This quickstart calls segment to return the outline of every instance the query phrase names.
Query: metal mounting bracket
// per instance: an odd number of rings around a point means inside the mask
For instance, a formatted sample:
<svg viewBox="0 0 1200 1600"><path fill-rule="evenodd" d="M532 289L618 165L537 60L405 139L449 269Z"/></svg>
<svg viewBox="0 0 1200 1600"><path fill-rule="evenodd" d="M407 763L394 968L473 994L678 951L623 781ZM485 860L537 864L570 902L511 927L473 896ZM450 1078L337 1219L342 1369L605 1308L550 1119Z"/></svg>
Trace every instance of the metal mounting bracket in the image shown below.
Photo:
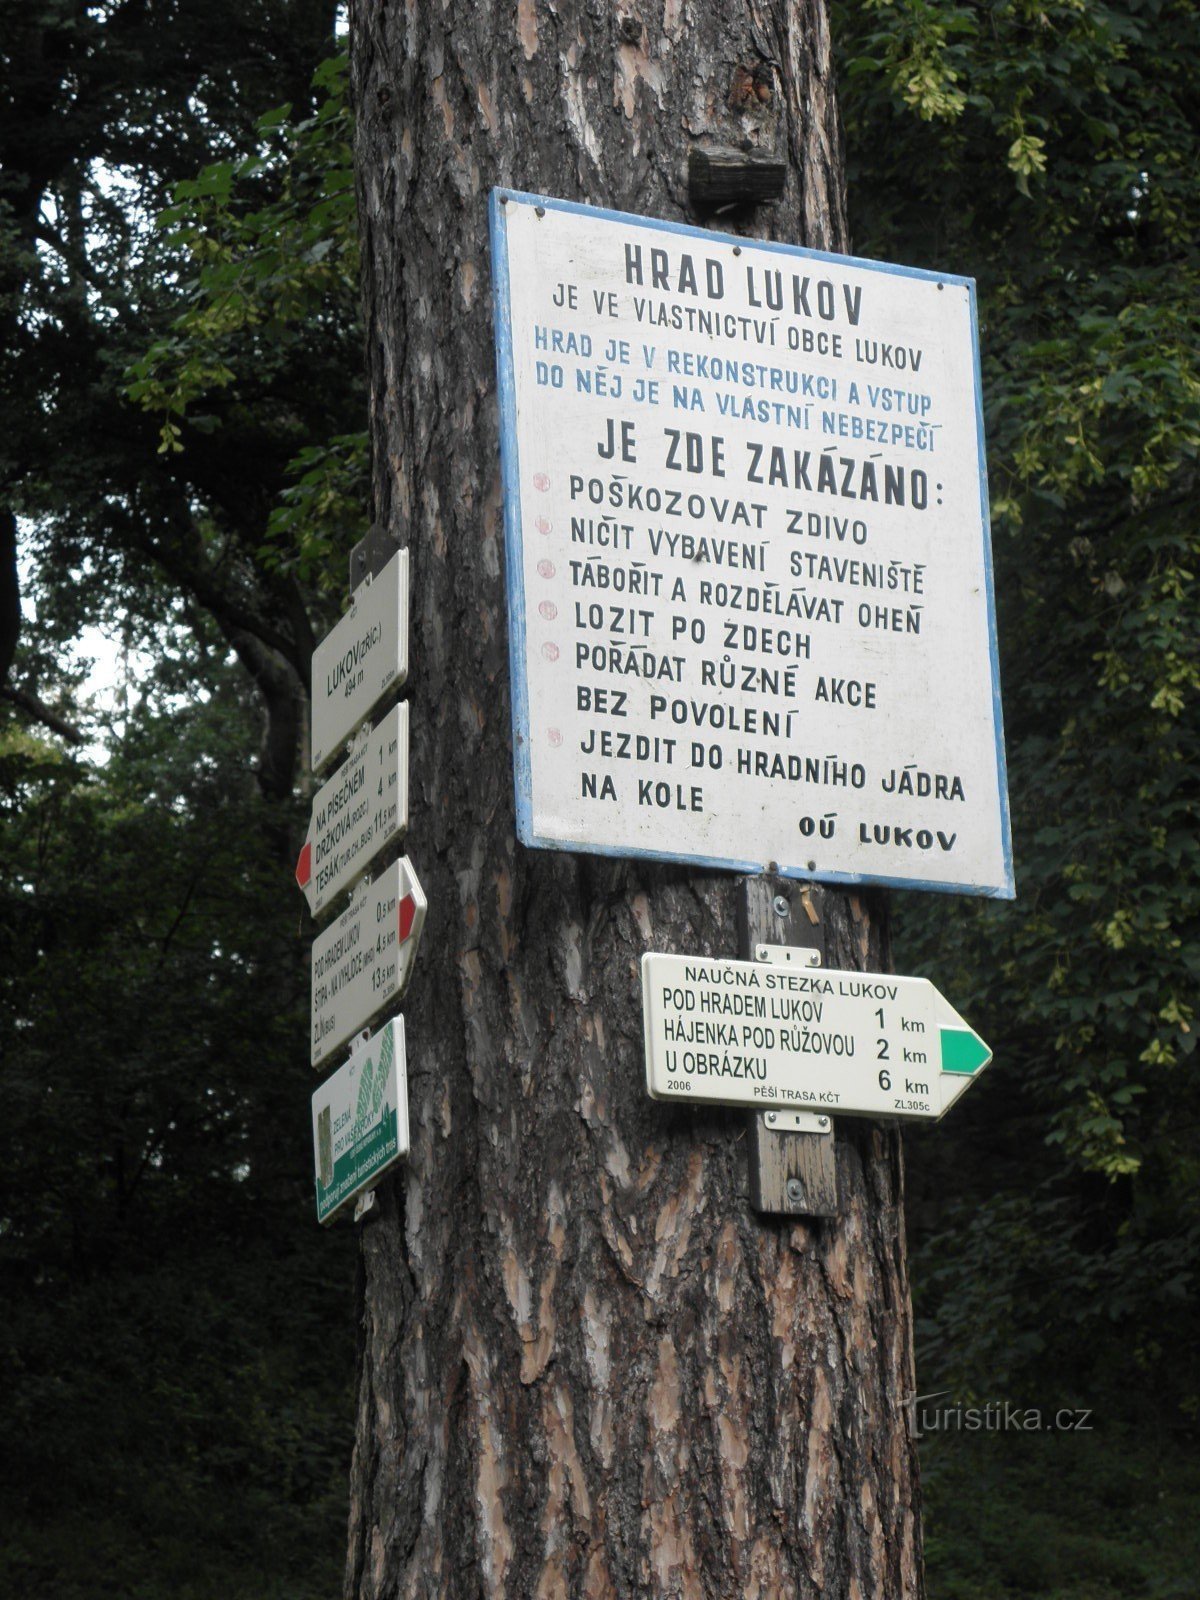
<svg viewBox="0 0 1200 1600"><path fill-rule="evenodd" d="M775 1133L802 1133L820 1135L831 1135L833 1131L832 1118L827 1115L802 1111L775 1110L761 1113L762 1121ZM755 961L766 963L800 965L808 968L820 967L822 963L820 950L771 944L758 944L755 949Z"/></svg>
<svg viewBox="0 0 1200 1600"><path fill-rule="evenodd" d="M400 547L399 542L378 522L371 526L367 535L353 546L349 558L349 587L352 595L367 581L381 572Z"/></svg>
<svg viewBox="0 0 1200 1600"><path fill-rule="evenodd" d="M759 1212L790 1217L832 1217L838 1214L836 1154L833 1119L817 1113L778 1109L750 1114L749 1166L751 1203ZM765 875L744 880L739 910L740 942L743 958L812 968L823 965L825 929L820 914L821 892L817 885L806 887Z"/></svg>
<svg viewBox="0 0 1200 1600"><path fill-rule="evenodd" d="M767 1126L776 1132L806 1133L810 1134L827 1135L832 1134L832 1120L829 1116L808 1112L783 1110L762 1113L763 1119Z"/></svg>
<svg viewBox="0 0 1200 1600"><path fill-rule="evenodd" d="M822 966L822 955L820 949L805 947L762 943L755 946L754 960L761 963L790 964L798 965L808 968L817 968Z"/></svg>

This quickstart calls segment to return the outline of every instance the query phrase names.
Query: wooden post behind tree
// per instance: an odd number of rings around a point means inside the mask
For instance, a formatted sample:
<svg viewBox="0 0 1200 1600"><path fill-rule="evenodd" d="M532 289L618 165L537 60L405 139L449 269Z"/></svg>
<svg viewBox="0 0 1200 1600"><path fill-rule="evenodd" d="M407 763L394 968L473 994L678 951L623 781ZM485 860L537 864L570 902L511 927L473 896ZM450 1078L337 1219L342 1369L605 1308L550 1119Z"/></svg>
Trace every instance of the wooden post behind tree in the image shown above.
<svg viewBox="0 0 1200 1600"><path fill-rule="evenodd" d="M502 516L486 208L493 183L694 223L686 182L694 142L780 154L788 167L781 201L733 221L743 232L838 250L848 245L827 23L821 0L647 8L555 4L404 6L358 0L352 28L376 519L412 550L412 823L409 848L431 903L420 965L407 1005L413 1156L361 1224L360 1374L346 1594L358 1597L647 1597L920 1596L921 1551L915 1454L904 1402L911 1392L911 1334L897 1134L866 1122L837 1127L840 1216L826 1223L761 1218L749 1208L746 1116L657 1106L644 1095L639 960L645 949L736 955L738 879L675 868L524 850L514 840ZM887 968L882 922L872 897L820 894L829 966Z"/></svg>

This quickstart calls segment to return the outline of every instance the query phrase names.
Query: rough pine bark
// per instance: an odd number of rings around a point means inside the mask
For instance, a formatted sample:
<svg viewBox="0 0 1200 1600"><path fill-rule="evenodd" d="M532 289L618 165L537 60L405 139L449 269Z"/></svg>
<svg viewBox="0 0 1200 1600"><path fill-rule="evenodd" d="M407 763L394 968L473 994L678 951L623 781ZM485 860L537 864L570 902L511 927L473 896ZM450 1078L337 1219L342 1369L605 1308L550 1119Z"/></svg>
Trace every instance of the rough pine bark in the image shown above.
<svg viewBox="0 0 1200 1600"><path fill-rule="evenodd" d="M735 877L525 849L514 842L501 495L486 200L493 183L690 222L685 170L691 142L750 143L786 154L791 166L783 201L742 221L740 230L838 250L848 246L828 27L822 0L516 1L356 0L351 9L376 517L410 547L412 559L412 822L409 848L431 905L407 1017L413 1154L361 1224L360 1363L346 1595L357 1597L587 1597L592 1600L920 1596L921 1558L915 1455L904 1399L911 1393L911 1322L902 1225L899 1136L875 1124L842 1122L837 1131L841 1216L825 1225L760 1218L747 1205L746 1116L656 1105L644 1095L639 957L648 949L736 955ZM822 895L832 967L886 968L881 908L870 896Z"/></svg>

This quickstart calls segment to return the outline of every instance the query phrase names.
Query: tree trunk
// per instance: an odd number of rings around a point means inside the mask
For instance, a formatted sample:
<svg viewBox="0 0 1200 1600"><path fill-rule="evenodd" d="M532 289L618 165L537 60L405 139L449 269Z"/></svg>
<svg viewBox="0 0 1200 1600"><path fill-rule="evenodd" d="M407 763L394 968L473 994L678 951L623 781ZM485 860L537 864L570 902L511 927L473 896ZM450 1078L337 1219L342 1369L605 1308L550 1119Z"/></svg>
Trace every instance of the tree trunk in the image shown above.
<svg viewBox="0 0 1200 1600"><path fill-rule="evenodd" d="M646 949L736 955L736 877L521 848L515 844L501 499L486 200L494 183L690 222L685 176L689 141L750 142L790 161L784 198L741 230L837 250L848 246L827 24L821 0L667 2L661 13L629 5L358 2L351 10L377 519L409 544L412 557L412 821L409 850L430 898L429 918L407 1015L412 1158L361 1224L360 1374L346 1594L353 1596L646 1597L920 1596L921 1558L915 1454L904 1401L911 1392L911 1335L897 1133L868 1123L838 1125L840 1216L824 1224L764 1219L749 1210L745 1115L658 1106L644 1095L639 957ZM829 965L881 970L888 957L874 897L823 894Z"/></svg>

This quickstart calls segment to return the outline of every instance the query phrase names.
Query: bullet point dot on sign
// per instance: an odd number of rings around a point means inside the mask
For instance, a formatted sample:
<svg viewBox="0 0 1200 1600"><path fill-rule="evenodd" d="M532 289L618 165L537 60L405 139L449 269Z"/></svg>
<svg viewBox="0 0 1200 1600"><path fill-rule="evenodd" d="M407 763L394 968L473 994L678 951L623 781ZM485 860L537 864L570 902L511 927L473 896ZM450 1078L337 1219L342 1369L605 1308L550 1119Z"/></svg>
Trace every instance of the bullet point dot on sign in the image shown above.
<svg viewBox="0 0 1200 1600"><path fill-rule="evenodd" d="M539 604L538 609L541 616L548 621L553 621L557 616L557 606L551 601L544 601Z"/></svg>
<svg viewBox="0 0 1200 1600"><path fill-rule="evenodd" d="M556 728L552 728L548 730L548 742L553 747L560 747L563 741L563 737L560 730Z"/></svg>
<svg viewBox="0 0 1200 1600"><path fill-rule="evenodd" d="M538 563L537 569L540 576L545 579L552 579L555 575L556 569L554 563L548 560L543 560Z"/></svg>
<svg viewBox="0 0 1200 1600"><path fill-rule="evenodd" d="M545 492L549 490L550 484L550 478L548 474L544 472L540 472L533 475L533 483L535 488L540 492Z"/></svg>
<svg viewBox="0 0 1200 1600"><path fill-rule="evenodd" d="M560 654L559 647L550 641L542 645L542 653L545 658L552 662L557 660Z"/></svg>
<svg viewBox="0 0 1200 1600"><path fill-rule="evenodd" d="M538 517L536 520L536 526L539 532L543 535L548 535L552 530L552 524L551 520L545 517Z"/></svg>

